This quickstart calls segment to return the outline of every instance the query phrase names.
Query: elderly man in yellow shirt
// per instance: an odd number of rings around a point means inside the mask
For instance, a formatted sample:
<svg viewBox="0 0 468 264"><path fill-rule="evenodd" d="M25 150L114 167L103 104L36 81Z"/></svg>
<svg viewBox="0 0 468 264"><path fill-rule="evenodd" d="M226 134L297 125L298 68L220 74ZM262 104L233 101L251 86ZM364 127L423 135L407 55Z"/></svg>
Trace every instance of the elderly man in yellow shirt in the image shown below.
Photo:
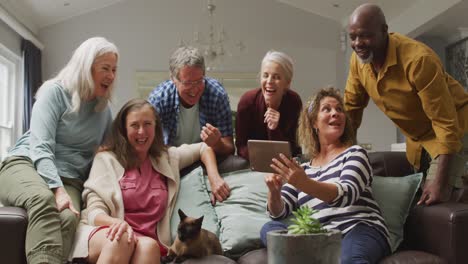
<svg viewBox="0 0 468 264"><path fill-rule="evenodd" d="M428 205L433 203L447 200L450 196L453 188L462 188L465 174L466 153L463 152L463 139L468 129L468 94L459 83L446 73L438 56L426 45L397 33L389 33L383 12L376 4L365 4L358 7L350 16L348 29L351 45L354 51L351 57L349 74L345 90L345 107L349 114L355 129L359 128L364 110L371 97L375 103L401 130L406 137L407 159L418 169L423 165L421 158L426 152L432 157L419 203Z"/></svg>

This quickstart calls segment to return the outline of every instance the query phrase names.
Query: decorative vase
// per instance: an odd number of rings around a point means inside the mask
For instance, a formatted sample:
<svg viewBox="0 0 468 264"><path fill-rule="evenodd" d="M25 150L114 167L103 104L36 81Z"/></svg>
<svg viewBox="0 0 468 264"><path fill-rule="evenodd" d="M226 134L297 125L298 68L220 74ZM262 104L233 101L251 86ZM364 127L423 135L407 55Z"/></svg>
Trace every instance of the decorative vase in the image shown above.
<svg viewBox="0 0 468 264"><path fill-rule="evenodd" d="M288 234L286 230L279 230L275 231L271 231L267 233L267 246L268 264L301 264L305 263L324 264L335 264L340 262L341 242L341 232L338 230L331 230L326 233L307 234L303 235L292 234Z"/></svg>

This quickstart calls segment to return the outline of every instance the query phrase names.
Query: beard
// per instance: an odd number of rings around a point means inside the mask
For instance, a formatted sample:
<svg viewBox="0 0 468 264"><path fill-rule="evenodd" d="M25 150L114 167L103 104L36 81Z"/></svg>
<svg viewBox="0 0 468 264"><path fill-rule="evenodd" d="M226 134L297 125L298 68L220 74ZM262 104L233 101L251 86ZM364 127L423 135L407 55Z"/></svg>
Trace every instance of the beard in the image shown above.
<svg viewBox="0 0 468 264"><path fill-rule="evenodd" d="M370 55L366 58L362 58L359 56L357 56L358 59L360 63L364 64L368 64L372 62L374 56L372 51L368 54Z"/></svg>

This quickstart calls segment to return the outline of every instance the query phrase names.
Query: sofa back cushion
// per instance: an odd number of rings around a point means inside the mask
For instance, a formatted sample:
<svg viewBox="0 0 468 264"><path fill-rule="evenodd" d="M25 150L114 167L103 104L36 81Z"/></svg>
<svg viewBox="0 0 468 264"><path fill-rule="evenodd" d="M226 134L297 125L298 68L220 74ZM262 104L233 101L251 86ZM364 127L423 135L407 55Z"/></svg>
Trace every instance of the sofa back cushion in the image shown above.
<svg viewBox="0 0 468 264"><path fill-rule="evenodd" d="M422 173L418 173L402 177L388 177L374 176L372 188L374 197L380 207L383 216L386 222L390 234L390 244L392 251L395 251L403 240L404 226L409 212L413 205L413 201L422 179Z"/></svg>
<svg viewBox="0 0 468 264"><path fill-rule="evenodd" d="M173 241L176 238L178 225L180 221L178 213L179 208L183 210L186 215L197 218L203 216L204 216L202 227L214 233L218 236L219 232L218 220L215 212L211 204L203 179L203 171L201 167L196 167L194 170L181 177L180 189L178 195L171 219L171 236Z"/></svg>
<svg viewBox="0 0 468 264"><path fill-rule="evenodd" d="M220 225L219 238L225 255L231 258L236 259L242 255L252 250L263 247L259 236L261 227L267 222L271 220L266 212L267 193L268 189L264 181L264 177L265 173L255 172L249 169L223 174L222 176L231 189L231 193L229 198L221 203L217 202L214 208ZM205 175L205 182L209 190L208 178Z"/></svg>
<svg viewBox="0 0 468 264"><path fill-rule="evenodd" d="M408 161L405 152L395 152L385 151L383 152L369 152L368 154L371 166L373 171L373 175L377 175L385 177L387 176L394 177L400 177L412 174L414 173L414 169Z"/></svg>

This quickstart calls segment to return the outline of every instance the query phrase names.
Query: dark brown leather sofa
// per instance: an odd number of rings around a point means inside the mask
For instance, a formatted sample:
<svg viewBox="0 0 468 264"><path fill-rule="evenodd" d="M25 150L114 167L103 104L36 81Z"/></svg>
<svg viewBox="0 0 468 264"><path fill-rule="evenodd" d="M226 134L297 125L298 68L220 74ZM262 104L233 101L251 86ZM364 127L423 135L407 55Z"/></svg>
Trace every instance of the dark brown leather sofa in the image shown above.
<svg viewBox="0 0 468 264"><path fill-rule="evenodd" d="M453 201L430 206L417 206L411 210L405 225L405 238L399 250L395 253L381 261L381 263L388 264L397 263L401 264L438 263L461 264L468 263L468 204ZM0 249L1 263L25 263L24 250L24 239L27 223L27 217L23 209L8 207L2 207L0 211ZM384 176L405 176L413 173L413 169L407 161L404 152L374 152L369 154L374 174ZM247 253L236 261L240 264L267 264L267 254L265 249L259 249ZM184 263L211 263L215 264L234 263L234 261L222 256L212 256L204 259L187 261ZM229 171L245 168L246 164L235 159L228 159L220 165L220 170ZM462 193L455 193L453 200L458 200Z"/></svg>

